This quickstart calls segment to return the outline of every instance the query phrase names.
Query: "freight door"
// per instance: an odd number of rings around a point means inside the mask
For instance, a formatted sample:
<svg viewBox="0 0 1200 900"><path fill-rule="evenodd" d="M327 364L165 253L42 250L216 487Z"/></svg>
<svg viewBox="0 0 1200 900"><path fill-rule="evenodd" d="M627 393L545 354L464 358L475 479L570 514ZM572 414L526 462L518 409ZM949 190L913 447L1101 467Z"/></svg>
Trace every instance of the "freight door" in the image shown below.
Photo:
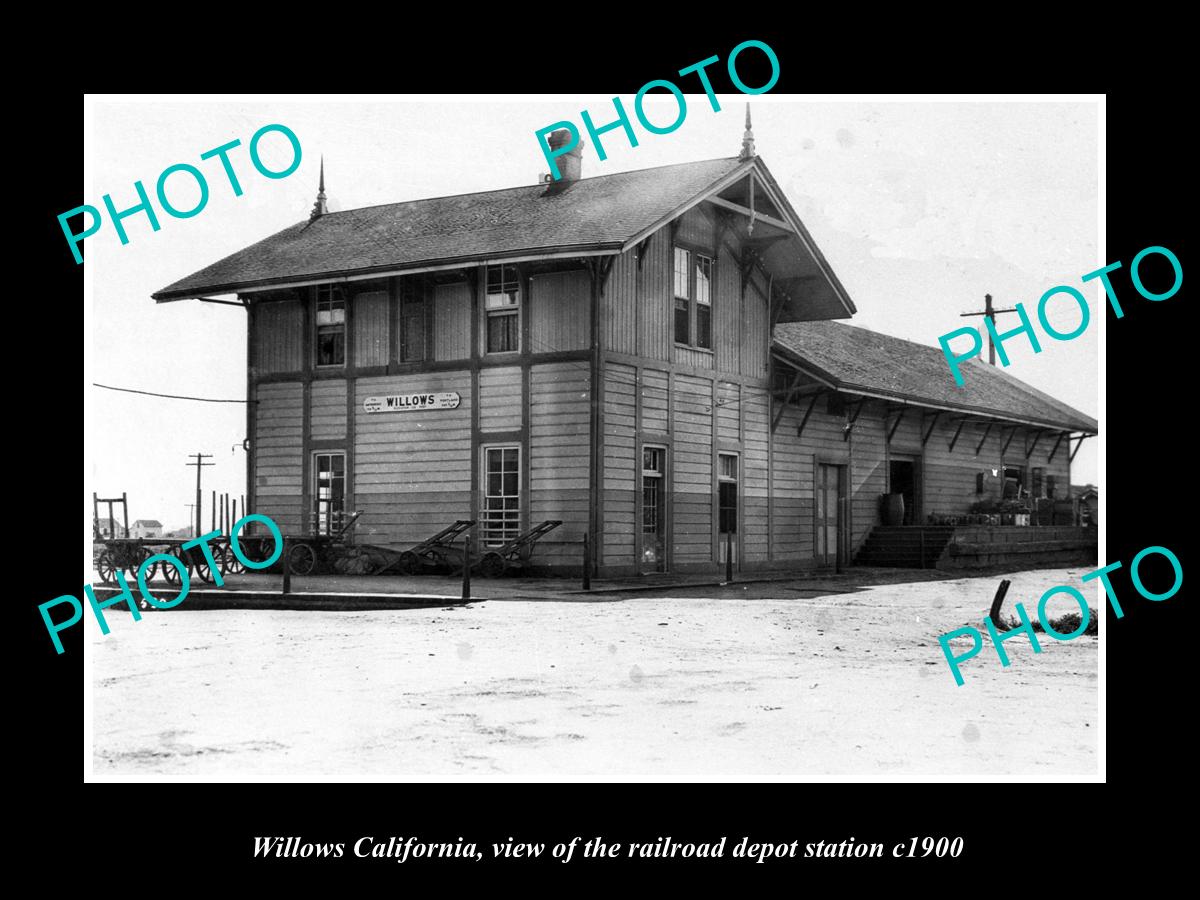
<svg viewBox="0 0 1200 900"><path fill-rule="evenodd" d="M842 498L844 494L845 466L821 463L816 466L816 495L815 552L818 564L834 566L839 563L843 551L842 542Z"/></svg>

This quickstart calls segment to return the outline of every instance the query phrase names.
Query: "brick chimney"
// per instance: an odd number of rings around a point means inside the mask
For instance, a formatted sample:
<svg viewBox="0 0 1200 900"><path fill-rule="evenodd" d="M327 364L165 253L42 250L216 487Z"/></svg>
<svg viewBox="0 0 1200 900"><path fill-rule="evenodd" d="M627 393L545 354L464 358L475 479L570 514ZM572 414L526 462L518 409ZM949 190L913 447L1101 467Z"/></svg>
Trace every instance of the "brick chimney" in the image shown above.
<svg viewBox="0 0 1200 900"><path fill-rule="evenodd" d="M582 153L585 143L581 139L575 147L555 160L561 176L557 181L551 180L549 185L550 190L562 189L581 178L582 158ZM560 129L553 132L548 136L547 143L551 151L556 151L568 143L570 139L570 132L565 129Z"/></svg>

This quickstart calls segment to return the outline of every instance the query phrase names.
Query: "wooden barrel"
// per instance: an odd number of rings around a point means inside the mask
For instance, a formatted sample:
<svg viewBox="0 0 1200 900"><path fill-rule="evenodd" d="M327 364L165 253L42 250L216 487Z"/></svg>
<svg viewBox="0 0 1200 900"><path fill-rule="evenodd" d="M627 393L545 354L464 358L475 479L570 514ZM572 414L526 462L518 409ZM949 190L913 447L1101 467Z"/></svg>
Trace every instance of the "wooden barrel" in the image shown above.
<svg viewBox="0 0 1200 900"><path fill-rule="evenodd" d="M905 509L904 496L899 493L892 493L884 496L884 507L883 514L884 524L895 526L904 524Z"/></svg>

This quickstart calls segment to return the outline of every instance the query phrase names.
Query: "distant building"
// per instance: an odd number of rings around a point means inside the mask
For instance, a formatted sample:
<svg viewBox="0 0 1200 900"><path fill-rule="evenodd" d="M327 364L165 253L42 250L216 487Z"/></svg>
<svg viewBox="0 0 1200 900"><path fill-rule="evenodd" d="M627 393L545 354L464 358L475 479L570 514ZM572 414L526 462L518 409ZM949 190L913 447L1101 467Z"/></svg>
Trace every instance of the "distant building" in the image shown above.
<svg viewBox="0 0 1200 900"><path fill-rule="evenodd" d="M162 536L163 528L162 523L156 520L136 520L130 528L130 536L134 538L156 538Z"/></svg>
<svg viewBox="0 0 1200 900"><path fill-rule="evenodd" d="M165 537L172 538L189 538L193 537L193 527L184 527L172 530L166 533Z"/></svg>
<svg viewBox="0 0 1200 900"><path fill-rule="evenodd" d="M127 537L124 527L120 522L109 518L101 518L96 521L97 536L103 539L120 538Z"/></svg>

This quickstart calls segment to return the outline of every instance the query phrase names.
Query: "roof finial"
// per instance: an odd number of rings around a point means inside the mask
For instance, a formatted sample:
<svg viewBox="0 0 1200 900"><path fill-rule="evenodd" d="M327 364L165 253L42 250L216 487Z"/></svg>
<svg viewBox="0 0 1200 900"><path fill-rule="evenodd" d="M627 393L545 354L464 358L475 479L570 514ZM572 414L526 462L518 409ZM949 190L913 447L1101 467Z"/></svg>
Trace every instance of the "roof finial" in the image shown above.
<svg viewBox="0 0 1200 900"><path fill-rule="evenodd" d="M738 159L745 161L754 158L756 154L754 142L754 136L751 127L751 121L750 104L746 103L745 130L742 143L742 148Z"/></svg>
<svg viewBox="0 0 1200 900"><path fill-rule="evenodd" d="M314 221L321 216L328 212L326 200L324 180L323 161L323 156L322 154L320 169L319 188L316 200L310 215L310 222Z"/></svg>

